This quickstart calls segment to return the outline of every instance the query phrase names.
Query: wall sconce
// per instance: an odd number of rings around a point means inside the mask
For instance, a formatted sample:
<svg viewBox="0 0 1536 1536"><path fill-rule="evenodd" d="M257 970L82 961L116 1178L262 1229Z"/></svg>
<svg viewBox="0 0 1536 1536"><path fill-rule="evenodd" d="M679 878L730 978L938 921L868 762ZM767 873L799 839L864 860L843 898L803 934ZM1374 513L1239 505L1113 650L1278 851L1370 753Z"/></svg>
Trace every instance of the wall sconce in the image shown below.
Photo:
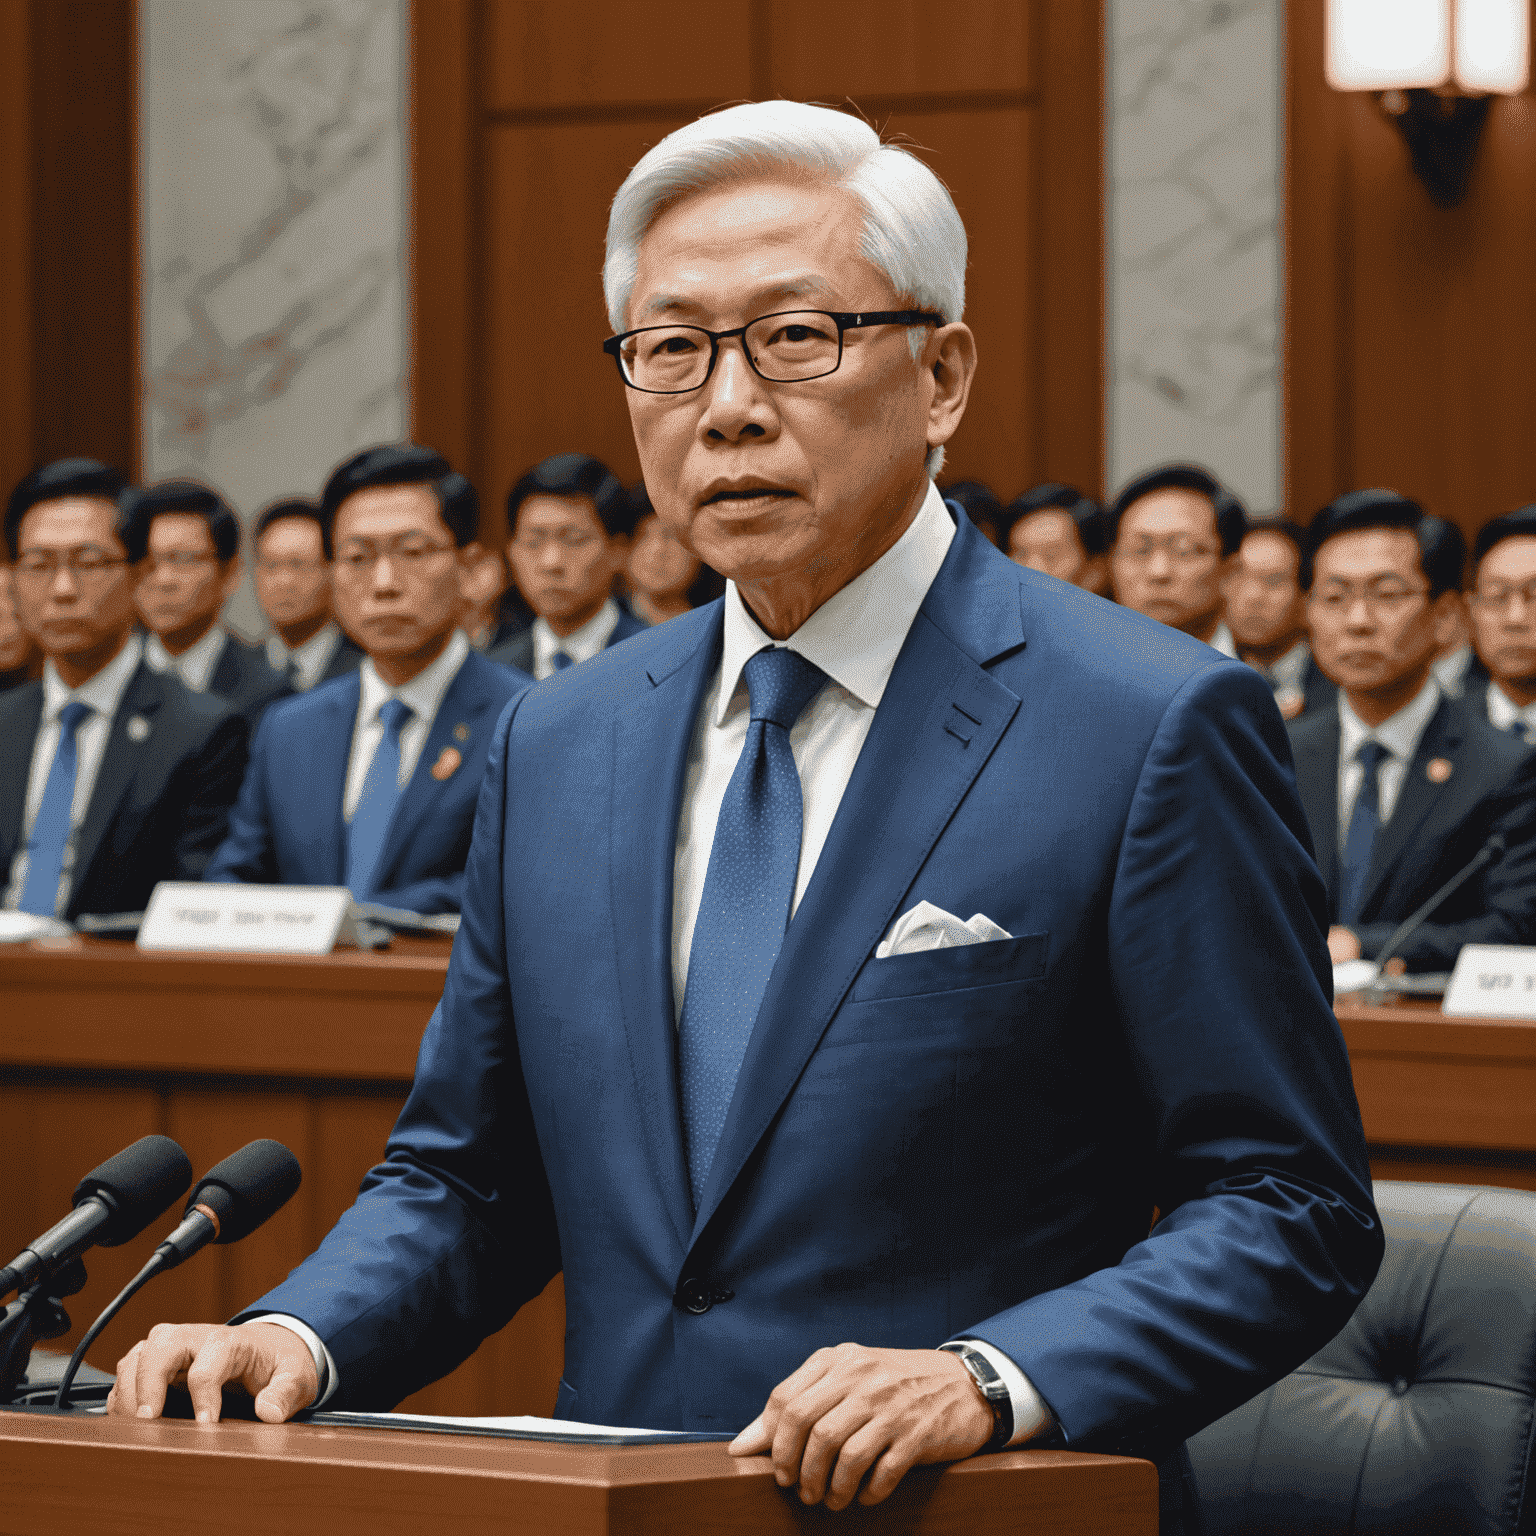
<svg viewBox="0 0 1536 1536"><path fill-rule="evenodd" d="M1402 134L1412 157L1413 167L1437 206L1456 206L1465 194L1492 94L1520 94L1529 82L1531 0L1328 0L1326 76L1334 90L1374 92L1381 108Z"/></svg>

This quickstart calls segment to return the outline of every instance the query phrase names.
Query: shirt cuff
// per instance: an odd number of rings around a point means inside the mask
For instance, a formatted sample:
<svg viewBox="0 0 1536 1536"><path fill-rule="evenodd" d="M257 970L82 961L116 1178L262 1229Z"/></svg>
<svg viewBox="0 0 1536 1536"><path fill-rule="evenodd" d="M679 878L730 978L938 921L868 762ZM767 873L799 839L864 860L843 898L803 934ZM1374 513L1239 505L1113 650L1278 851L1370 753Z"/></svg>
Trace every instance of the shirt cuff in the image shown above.
<svg viewBox="0 0 1536 1536"><path fill-rule="evenodd" d="M297 1318L286 1314L268 1313L244 1319L240 1326L258 1322L280 1326L295 1334L308 1347L316 1372L319 1389L309 1408L318 1409L332 1396L339 1383L339 1374L328 1348L312 1328Z"/></svg>
<svg viewBox="0 0 1536 1536"><path fill-rule="evenodd" d="M988 1360L1008 1388L1013 1418L1013 1435L1007 1443L1009 1448L1020 1445L1036 1437L1054 1424L1053 1416L1024 1373L1012 1359L996 1346L975 1337L965 1337L965 1342Z"/></svg>

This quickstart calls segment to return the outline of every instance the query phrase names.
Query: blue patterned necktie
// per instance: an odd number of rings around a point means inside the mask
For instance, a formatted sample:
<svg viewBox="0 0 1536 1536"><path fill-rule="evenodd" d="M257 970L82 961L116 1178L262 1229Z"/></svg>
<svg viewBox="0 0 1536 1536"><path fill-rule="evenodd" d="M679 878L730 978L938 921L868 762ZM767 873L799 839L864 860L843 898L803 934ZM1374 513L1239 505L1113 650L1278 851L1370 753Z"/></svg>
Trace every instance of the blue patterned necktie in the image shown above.
<svg viewBox="0 0 1536 1536"><path fill-rule="evenodd" d="M1388 749L1375 740L1368 740L1357 750L1356 759L1362 766L1363 776L1344 846L1338 922L1345 927L1357 923L1363 904L1374 842L1380 827L1379 768L1391 755Z"/></svg>
<svg viewBox="0 0 1536 1536"><path fill-rule="evenodd" d="M64 706L59 715L59 738L28 844L28 874L19 904L20 910L46 917L55 915L64 857L72 830L72 811L78 768L77 729L93 711L89 705L74 700Z"/></svg>
<svg viewBox="0 0 1536 1536"><path fill-rule="evenodd" d="M374 876L389 827L401 794L399 778L401 760L400 733L414 712L404 701L392 697L382 705L378 714L385 730L366 773L364 784L350 824L348 838L347 885L356 900L364 900L372 893Z"/></svg>
<svg viewBox="0 0 1536 1536"><path fill-rule="evenodd" d="M802 788L789 741L789 731L827 677L810 661L784 648L768 648L749 659L744 669L751 703L751 720L740 756L722 802L693 935L678 1041L682 1110L691 1188L696 1205L705 1186L761 1000L786 931L799 862L803 816Z"/></svg>
<svg viewBox="0 0 1536 1536"><path fill-rule="evenodd" d="M573 666L573 658L562 650L558 650L553 653L552 660L553 671L558 672Z"/></svg>

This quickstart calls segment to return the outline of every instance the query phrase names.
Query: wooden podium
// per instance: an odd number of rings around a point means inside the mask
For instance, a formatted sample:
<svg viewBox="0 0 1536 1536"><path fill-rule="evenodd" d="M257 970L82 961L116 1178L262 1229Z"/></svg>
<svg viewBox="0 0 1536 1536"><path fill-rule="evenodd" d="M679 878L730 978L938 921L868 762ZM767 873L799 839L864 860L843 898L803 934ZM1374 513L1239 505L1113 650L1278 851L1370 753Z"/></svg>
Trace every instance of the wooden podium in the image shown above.
<svg viewBox="0 0 1536 1536"><path fill-rule="evenodd" d="M328 1536L417 1536L443 1529L461 1536L528 1530L562 1536L655 1536L798 1532L808 1529L952 1536L1013 1532L1046 1536L1156 1536L1157 1472L1148 1461L1053 1451L1019 1451L980 1457L947 1468L917 1468L884 1505L838 1512L806 1508L775 1484L767 1458L732 1459L722 1443L622 1447L592 1446L313 1426L52 1417L0 1411L0 1531L61 1536L160 1536L216 1530L228 1536L280 1536L324 1530Z"/></svg>

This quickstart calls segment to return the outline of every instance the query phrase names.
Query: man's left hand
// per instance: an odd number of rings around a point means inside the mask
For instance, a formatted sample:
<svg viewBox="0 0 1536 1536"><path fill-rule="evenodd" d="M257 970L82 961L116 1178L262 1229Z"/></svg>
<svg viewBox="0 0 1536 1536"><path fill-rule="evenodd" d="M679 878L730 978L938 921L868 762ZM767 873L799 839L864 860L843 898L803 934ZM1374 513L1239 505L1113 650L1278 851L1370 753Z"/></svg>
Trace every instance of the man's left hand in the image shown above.
<svg viewBox="0 0 1536 1536"><path fill-rule="evenodd" d="M808 1506L824 1499L827 1508L840 1511L855 1499L868 1506L885 1500L912 1466L963 1459L979 1450L993 1435L993 1417L965 1366L954 1354L935 1350L884 1349L845 1344L819 1350L773 1390L762 1413L728 1447L734 1456L772 1454L776 1479L781 1487L799 1486L799 1496Z"/></svg>

